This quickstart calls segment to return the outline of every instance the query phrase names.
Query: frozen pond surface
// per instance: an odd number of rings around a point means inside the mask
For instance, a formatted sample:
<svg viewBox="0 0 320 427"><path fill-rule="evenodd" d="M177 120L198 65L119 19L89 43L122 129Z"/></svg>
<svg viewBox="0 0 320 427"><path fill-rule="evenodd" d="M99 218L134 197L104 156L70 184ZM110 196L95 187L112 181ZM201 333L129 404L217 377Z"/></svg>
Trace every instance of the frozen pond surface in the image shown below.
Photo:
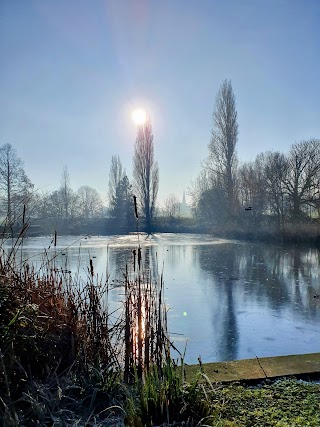
<svg viewBox="0 0 320 427"><path fill-rule="evenodd" d="M318 249L310 248L254 244L212 238L208 235L176 234L155 234L149 237L140 234L139 239L143 252L145 266L153 271L154 278L163 270L166 302L169 308L168 316L169 330L176 346L183 351L187 340L186 363L196 363L200 354L203 362L228 360L258 357L316 352L320 351L320 256ZM58 236L56 266L78 272L82 277L86 277L90 256L93 260L95 272L105 279L107 270L111 280L121 278L126 264L132 269L132 251L138 244L138 235L89 237ZM49 249L52 237L26 238L20 257L38 265L43 260L44 248L52 257L54 248ZM122 297L123 289L118 287L112 291L111 304L118 304Z"/></svg>

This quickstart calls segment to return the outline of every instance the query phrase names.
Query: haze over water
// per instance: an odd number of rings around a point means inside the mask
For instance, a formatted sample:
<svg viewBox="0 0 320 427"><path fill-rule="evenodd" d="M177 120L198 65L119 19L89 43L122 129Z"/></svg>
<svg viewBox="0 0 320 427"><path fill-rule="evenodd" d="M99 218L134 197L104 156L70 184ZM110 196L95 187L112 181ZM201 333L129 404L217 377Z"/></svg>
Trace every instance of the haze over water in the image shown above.
<svg viewBox="0 0 320 427"><path fill-rule="evenodd" d="M203 362L220 361L267 356L320 352L320 252L316 249L310 248L255 244L211 238L207 235L178 234L155 234L149 237L143 234L138 238L135 234L123 236L87 237L75 236L58 237L57 248L48 249L49 257L57 251L56 266L78 273L83 279L88 274L89 258L93 260L94 272L105 279L107 270L113 288L109 300L111 305L118 306L123 296L123 288L117 280L122 280L126 264L132 271L133 249L140 243L145 267L151 270L154 280L163 270L168 317L169 331L174 344L183 352L187 341L186 363L196 363L200 354ZM51 237L39 237L25 239L21 257L39 265L43 259L44 249L50 247ZM7 251L11 242L7 241L5 246Z"/></svg>

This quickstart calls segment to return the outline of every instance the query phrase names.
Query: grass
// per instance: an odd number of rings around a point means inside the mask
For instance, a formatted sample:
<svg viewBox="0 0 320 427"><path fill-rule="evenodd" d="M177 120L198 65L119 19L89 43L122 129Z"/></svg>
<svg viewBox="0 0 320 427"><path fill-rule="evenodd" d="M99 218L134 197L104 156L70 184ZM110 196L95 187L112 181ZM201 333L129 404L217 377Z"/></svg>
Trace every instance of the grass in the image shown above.
<svg viewBox="0 0 320 427"><path fill-rule="evenodd" d="M4 235L0 244L0 426L129 426L133 427L170 426L192 427L199 426L319 426L320 386L290 381L265 384L258 388L246 387L237 384L226 386L211 383L204 374L199 374L190 384L184 381L183 356L178 367L169 352L173 345L169 340L162 277L154 282L151 273L143 270L140 246L134 251L131 269L128 265L121 280L124 292L123 308L118 312L110 313L107 302L110 285L108 278L99 281L90 262L86 280L82 281L65 270L57 269L53 258L45 251L41 268L36 268L27 262L21 262L20 249L28 225L24 223L19 237L12 250L4 250ZM58 237L54 235L51 245L56 246Z"/></svg>
<svg viewBox="0 0 320 427"><path fill-rule="evenodd" d="M290 380L283 380L268 384L266 383L258 387L247 387L235 384L227 386L212 391L210 398L214 403L216 416L221 420L215 424L224 427L275 426L280 427L291 426L300 427L313 426L315 427L320 425L320 384L304 383L292 379Z"/></svg>

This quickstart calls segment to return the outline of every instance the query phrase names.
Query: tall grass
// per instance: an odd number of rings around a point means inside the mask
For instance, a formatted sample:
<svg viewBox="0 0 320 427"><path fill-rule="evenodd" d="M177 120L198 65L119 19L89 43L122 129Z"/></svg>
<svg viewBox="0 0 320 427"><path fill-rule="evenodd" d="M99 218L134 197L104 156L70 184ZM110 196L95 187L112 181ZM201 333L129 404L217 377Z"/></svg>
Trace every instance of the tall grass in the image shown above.
<svg viewBox="0 0 320 427"><path fill-rule="evenodd" d="M81 281L77 275L72 276L69 271L56 267L57 250L51 258L48 251L44 252L42 265L37 268L21 257L21 248L28 226L23 214L22 227L18 237L9 248L4 244L9 235L4 233L0 238L0 421L5 426L32 425L127 425L138 426L159 424L177 419L190 425L205 413L189 413L187 401L190 394L184 386L180 373L170 354L171 345L167 331L167 311L164 302L162 275L154 281L150 272L143 271L141 246L134 250L132 266L126 266L122 283L124 291L123 310L111 312L107 303L110 286L108 276L102 282L95 274L92 259L88 267L88 274L85 281ZM50 244L56 247L58 237L56 233Z"/></svg>

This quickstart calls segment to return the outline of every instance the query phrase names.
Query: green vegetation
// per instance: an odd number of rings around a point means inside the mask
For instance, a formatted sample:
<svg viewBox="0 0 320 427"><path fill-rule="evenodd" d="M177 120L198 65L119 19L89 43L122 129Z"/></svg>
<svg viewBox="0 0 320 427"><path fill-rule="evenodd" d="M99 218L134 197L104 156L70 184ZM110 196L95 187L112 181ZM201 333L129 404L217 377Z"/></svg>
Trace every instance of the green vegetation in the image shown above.
<svg viewBox="0 0 320 427"><path fill-rule="evenodd" d="M19 248L27 227L26 223L14 248L6 252L1 239L0 254L0 426L129 426L133 427L170 426L319 426L320 385L300 383L292 380L252 387L235 384L226 386L212 383L204 374L200 374L189 384L184 379L183 356L179 367L170 356L171 343L167 333L166 307L163 302L163 282L151 280L151 273L142 269L140 247L134 251L131 274L127 265L121 284L124 293L122 306L115 312L110 312L107 301L110 290L109 280L98 280L90 261L87 278L83 281L56 267L54 257L44 254L42 267L37 269L19 258ZM56 245L57 235L52 240L52 247Z"/></svg>
<svg viewBox="0 0 320 427"><path fill-rule="evenodd" d="M313 426L315 427L320 425L320 415L319 411L320 399L320 385L297 382L296 380L283 380L270 384L265 384L259 387L247 387L235 384L219 388L212 389L209 399L214 405L214 411L217 417L221 420L213 425L226 427L255 426L300 427Z"/></svg>

